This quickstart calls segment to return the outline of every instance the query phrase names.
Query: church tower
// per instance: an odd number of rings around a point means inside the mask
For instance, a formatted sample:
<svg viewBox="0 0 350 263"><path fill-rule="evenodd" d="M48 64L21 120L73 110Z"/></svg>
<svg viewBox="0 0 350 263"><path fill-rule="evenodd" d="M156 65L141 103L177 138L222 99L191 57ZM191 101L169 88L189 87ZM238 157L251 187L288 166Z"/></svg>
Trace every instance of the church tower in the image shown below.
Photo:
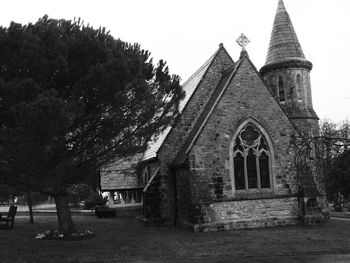
<svg viewBox="0 0 350 263"><path fill-rule="evenodd" d="M304 135L308 137L317 136L319 132L318 116L313 109L310 78L310 72L312 68L312 63L306 59L294 29L288 13L284 5L283 0L279 0L274 22L267 56L265 64L260 71L266 83L270 88L281 105L286 111L290 117Z"/></svg>

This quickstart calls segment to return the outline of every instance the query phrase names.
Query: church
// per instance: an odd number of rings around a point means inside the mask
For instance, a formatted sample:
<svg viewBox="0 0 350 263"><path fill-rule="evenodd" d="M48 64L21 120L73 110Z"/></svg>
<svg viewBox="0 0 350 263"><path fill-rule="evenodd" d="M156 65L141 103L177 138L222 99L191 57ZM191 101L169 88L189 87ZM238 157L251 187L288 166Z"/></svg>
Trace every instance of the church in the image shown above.
<svg viewBox="0 0 350 263"><path fill-rule="evenodd" d="M196 232L213 231L296 224L302 222L311 224L323 220L322 210L326 207L324 183L313 160L317 157L312 149L304 156L306 161L302 167L298 166L298 142L307 141L320 134L317 114L313 111L310 75L312 63L306 59L283 1L279 0L272 31L265 64L259 71L254 65L245 48L249 40L242 34L237 42L243 48L237 61L232 58L221 43L217 50L183 85L186 95L180 106L180 114L174 125L166 130L154 140L143 154L101 168L101 190L109 193L113 199L115 193L119 193L115 199L126 198L142 202L143 216L148 220L164 224L174 224L189 228ZM122 174L120 167L137 167L134 173Z"/></svg>

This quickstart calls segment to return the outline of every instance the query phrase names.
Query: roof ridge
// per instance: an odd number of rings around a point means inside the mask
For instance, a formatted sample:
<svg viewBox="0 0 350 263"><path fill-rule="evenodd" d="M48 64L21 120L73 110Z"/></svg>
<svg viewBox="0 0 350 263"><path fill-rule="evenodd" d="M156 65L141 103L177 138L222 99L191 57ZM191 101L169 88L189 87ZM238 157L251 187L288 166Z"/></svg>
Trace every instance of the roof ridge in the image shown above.
<svg viewBox="0 0 350 263"><path fill-rule="evenodd" d="M184 86L189 82L202 70L209 64L211 63L214 58L218 53L223 46L221 44L219 47L209 59L197 70L180 86Z"/></svg>
<svg viewBox="0 0 350 263"><path fill-rule="evenodd" d="M218 94L214 91L206 106L206 108L213 96L217 96L214 102L210 107L210 109L204 118L204 120L202 115L206 113L205 108L197 120L193 127L195 127L197 123L202 119L202 122L200 126L198 126L197 130L192 138L190 144L188 141L190 137L192 130L186 139L185 142L177 154L172 164L174 166L181 165L184 161L184 157L189 151L192 147L199 134L207 120L213 109L220 99L237 71L243 59L246 59L261 80L263 84L271 95L271 96L276 102L279 107L283 112L293 127L294 127L300 136L301 132L300 131L291 119L288 113L282 107L278 102L272 91L270 89L265 83L259 72L247 54L239 59L233 66L228 69L222 77L222 81L230 73L229 69L232 70L231 74ZM221 84L219 83L217 87Z"/></svg>
<svg viewBox="0 0 350 263"><path fill-rule="evenodd" d="M199 134L211 113L213 109L220 99L226 88L235 74L238 68L242 61L240 58L231 68L232 72L227 72L222 77L216 88L213 92L206 105L202 112L195 122L191 131L186 138L184 144L180 148L174 159L172 165L176 165L180 164L184 162L184 157L188 152L197 138ZM221 81L224 81L221 89L220 87Z"/></svg>
<svg viewBox="0 0 350 263"><path fill-rule="evenodd" d="M190 91L180 103L179 108L180 112L182 112L190 100L193 94L202 80L203 76L205 76L211 64L222 49L227 54L228 54L222 43L219 46L219 47L209 59L193 74L191 76L182 86L185 92ZM149 160L157 156L158 151L162 146L164 141L165 141L175 124L168 127L164 132L160 134L156 140L152 142L147 142L149 143L148 148L144 153L141 159L143 161ZM195 82L194 88L189 90L185 91L185 86L189 84L192 80L197 81L193 79L195 79L199 75L201 77L197 83ZM233 62L231 56L230 58ZM203 75L201 76L201 72Z"/></svg>

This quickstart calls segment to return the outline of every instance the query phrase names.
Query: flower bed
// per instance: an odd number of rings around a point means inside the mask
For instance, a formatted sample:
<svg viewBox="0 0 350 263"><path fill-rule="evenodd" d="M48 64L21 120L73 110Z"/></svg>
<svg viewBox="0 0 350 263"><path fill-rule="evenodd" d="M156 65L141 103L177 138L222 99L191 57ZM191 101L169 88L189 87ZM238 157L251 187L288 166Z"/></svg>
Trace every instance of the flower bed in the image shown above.
<svg viewBox="0 0 350 263"><path fill-rule="evenodd" d="M76 232L69 235L64 235L59 233L58 230L48 230L42 233L38 233L35 238L39 240L79 240L93 237L94 235L92 231L87 230L80 232Z"/></svg>

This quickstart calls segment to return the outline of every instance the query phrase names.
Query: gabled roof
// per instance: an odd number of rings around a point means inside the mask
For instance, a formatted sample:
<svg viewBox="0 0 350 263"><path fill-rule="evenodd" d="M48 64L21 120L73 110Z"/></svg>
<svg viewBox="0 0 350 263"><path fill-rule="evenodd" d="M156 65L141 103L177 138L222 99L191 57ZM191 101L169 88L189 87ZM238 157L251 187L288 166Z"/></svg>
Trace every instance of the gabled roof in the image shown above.
<svg viewBox="0 0 350 263"><path fill-rule="evenodd" d="M286 61L291 60L305 60L305 57L298 39L294 29L288 13L284 5L283 0L279 0L278 6L274 22L267 56L265 64L267 65Z"/></svg>
<svg viewBox="0 0 350 263"><path fill-rule="evenodd" d="M250 64L263 83L264 83L262 78L258 71L252 62L249 58L248 53L244 50L242 50L239 60L223 74L223 76L217 87L214 91L212 95L200 116L197 120L193 128L188 136L185 141L180 150L177 154L172 164L174 166L180 166L184 163L188 153L196 140L209 117L211 113L217 104L220 100L223 94L230 82L231 82L240 66L243 59L246 59ZM298 129L292 121L285 110L283 109L274 96L271 90L266 86L264 87L271 93L271 97L275 99L278 106L283 111L293 127L299 133Z"/></svg>
<svg viewBox="0 0 350 263"><path fill-rule="evenodd" d="M160 147L167 136L171 129L171 127L168 127L167 129L163 131L160 135L158 135L156 139L149 142L147 150L145 151L140 161L143 161L151 159L157 156L157 152Z"/></svg>
<svg viewBox="0 0 350 263"><path fill-rule="evenodd" d="M235 74L242 60L241 59L227 70L210 98L203 111L199 117L196 121L190 133L187 137L184 143L177 154L173 162L173 165L180 165L184 163L186 155L191 148L194 142L199 135L210 114L215 107L217 103L220 99L226 88Z"/></svg>
<svg viewBox="0 0 350 263"><path fill-rule="evenodd" d="M220 50L223 47L221 43L218 50L199 68L182 86L185 93L185 98L180 102L179 109L180 113L182 112L196 89L200 83L203 77L212 63L214 59ZM142 156L141 161L145 161L157 157L157 152L166 138L170 131L172 127L168 127L164 132L157 136L157 138L153 140L149 143L148 148Z"/></svg>
<svg viewBox="0 0 350 263"><path fill-rule="evenodd" d="M186 92L185 97L180 103L179 107L179 111L182 112L184 108L200 82L218 52L217 50L197 71L183 84L183 90Z"/></svg>

